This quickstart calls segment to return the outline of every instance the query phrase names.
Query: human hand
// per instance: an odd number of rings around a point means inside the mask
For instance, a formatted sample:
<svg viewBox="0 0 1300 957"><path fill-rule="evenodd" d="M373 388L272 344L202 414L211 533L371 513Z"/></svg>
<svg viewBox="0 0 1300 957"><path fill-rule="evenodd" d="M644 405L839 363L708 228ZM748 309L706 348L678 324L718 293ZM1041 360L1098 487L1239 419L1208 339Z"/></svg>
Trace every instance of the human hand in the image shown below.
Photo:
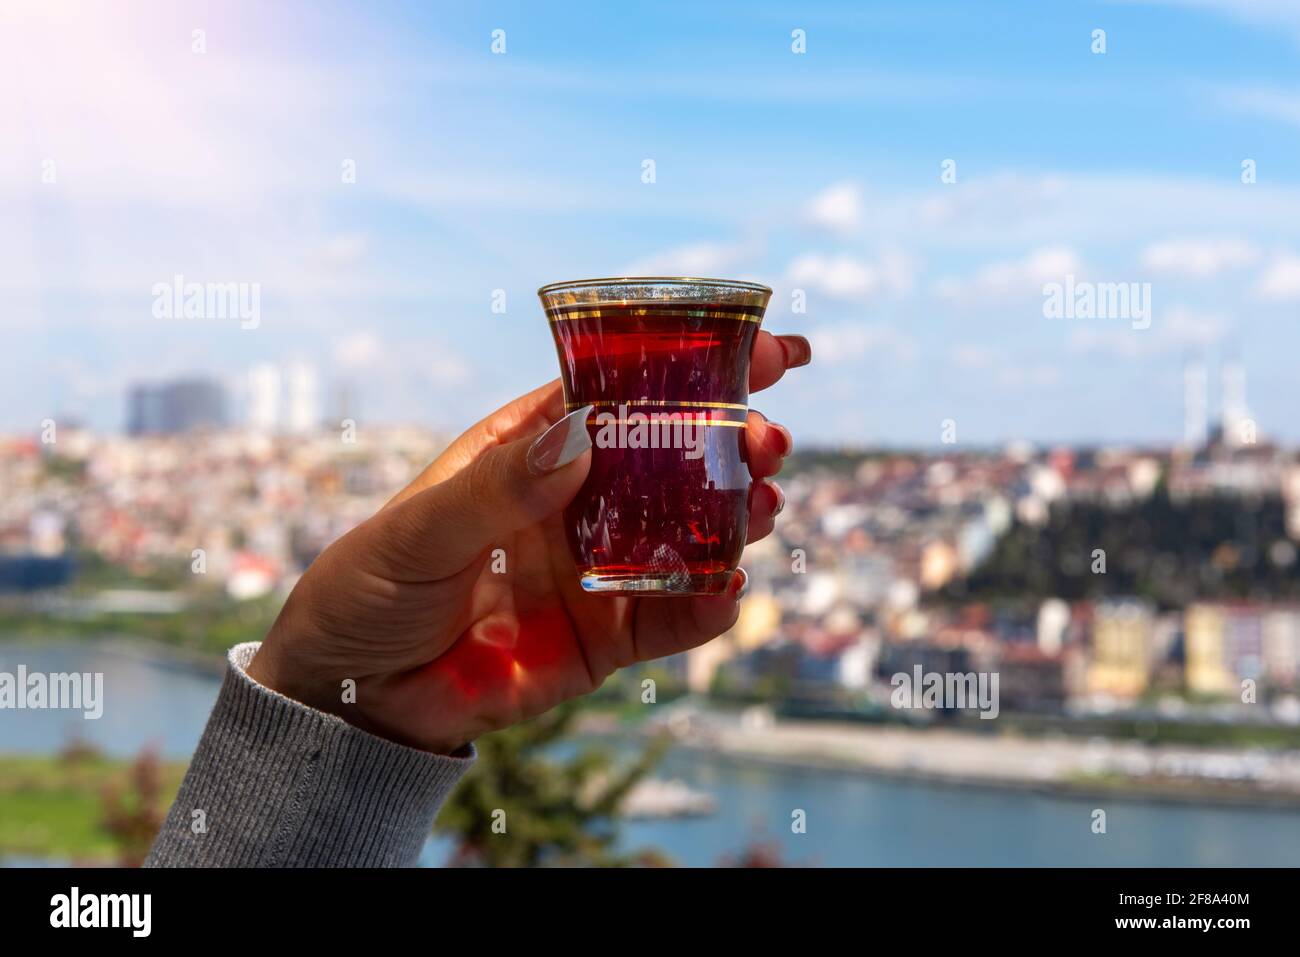
<svg viewBox="0 0 1300 957"><path fill-rule="evenodd" d="M508 404L466 431L384 508L328 547L304 573L247 671L264 686L392 740L437 753L453 753L481 734L536 716L566 699L591 692L619 667L692 649L734 625L747 579L739 569L725 595L674 599L588 595L580 586L563 528L561 511L583 484L591 462L584 409L566 418L558 379ZM767 536L785 500L771 478L793 446L788 431L751 410L745 431L751 483L748 542ZM811 348L803 337L758 333L751 356L750 391L755 393L811 360ZM491 570L490 554L504 548L508 569L499 575ZM355 702L344 703L342 690L345 679L355 680Z"/></svg>

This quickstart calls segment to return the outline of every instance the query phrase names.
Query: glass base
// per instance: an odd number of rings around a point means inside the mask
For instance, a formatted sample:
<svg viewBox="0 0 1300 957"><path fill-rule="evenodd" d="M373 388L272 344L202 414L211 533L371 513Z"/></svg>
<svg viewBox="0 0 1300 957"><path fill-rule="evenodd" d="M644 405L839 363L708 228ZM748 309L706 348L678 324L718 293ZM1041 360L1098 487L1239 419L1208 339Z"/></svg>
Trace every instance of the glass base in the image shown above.
<svg viewBox="0 0 1300 957"><path fill-rule="evenodd" d="M734 568L721 571L693 574L684 572L658 573L648 570L635 572L605 573L593 571L581 574L581 583L584 590L591 593L629 596L672 597L699 595L718 595L726 591L734 575Z"/></svg>

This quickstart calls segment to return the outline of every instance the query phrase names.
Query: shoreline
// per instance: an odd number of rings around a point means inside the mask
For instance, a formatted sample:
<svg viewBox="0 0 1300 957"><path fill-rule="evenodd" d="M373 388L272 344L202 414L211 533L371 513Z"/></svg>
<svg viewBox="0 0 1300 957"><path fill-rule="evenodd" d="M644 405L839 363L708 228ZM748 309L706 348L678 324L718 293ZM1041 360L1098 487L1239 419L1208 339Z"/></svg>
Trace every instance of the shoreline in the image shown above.
<svg viewBox="0 0 1300 957"><path fill-rule="evenodd" d="M1140 757L1144 760L1173 760L1219 754L1215 750L1153 746L1121 741L1081 741L1010 736L974 735L956 731L866 727L829 722L781 721L761 729L750 730L734 727L674 735L674 746L741 764L824 772L859 774L892 781L965 789L1034 793L1049 797L1082 800L1120 800L1128 802L1253 810L1300 811L1300 751L1278 755L1286 781L1276 786L1224 783L1194 777L1118 775L1106 764Z"/></svg>
<svg viewBox="0 0 1300 957"><path fill-rule="evenodd" d="M215 654L189 647L147 638L141 638L114 632L106 632L96 635L65 637L24 634L11 635L0 638L0 648L60 648L80 646L120 657L171 668L178 668L194 673L221 679L225 674L226 659L224 654Z"/></svg>
<svg viewBox="0 0 1300 957"><path fill-rule="evenodd" d="M1300 749L1245 751L1224 746L1146 744L1126 739L977 733L953 729L927 729L807 719L777 719L759 726L747 726L722 711L705 708L685 713L689 720L672 735L673 746L736 763L754 766L866 775L886 780L954 788L1020 792L1073 800L1118 800L1141 803L1252 810L1300 811ZM225 669L224 657L160 642L106 633L78 642L106 653L198 674L219 681ZM593 716L579 725L579 732L599 737L642 736L675 724L672 718L616 728ZM1214 762L1239 771L1247 764L1254 774L1263 766L1267 780L1160 773L1160 768L1214 768ZM66 640L37 635L13 635L2 643L10 648L68 645Z"/></svg>
<svg viewBox="0 0 1300 957"><path fill-rule="evenodd" d="M1063 781L1046 783L995 777L961 777L854 765L810 757L760 755L726 750L698 743L676 742L679 748L738 765L829 773L857 775L897 783L921 784L958 790L1007 791L1073 800L1104 799L1144 804L1210 807L1217 809L1300 811L1300 794L1265 792L1221 792L1189 788L1185 782L1178 782L1177 789L1136 788L1127 783L1109 785L1087 781Z"/></svg>

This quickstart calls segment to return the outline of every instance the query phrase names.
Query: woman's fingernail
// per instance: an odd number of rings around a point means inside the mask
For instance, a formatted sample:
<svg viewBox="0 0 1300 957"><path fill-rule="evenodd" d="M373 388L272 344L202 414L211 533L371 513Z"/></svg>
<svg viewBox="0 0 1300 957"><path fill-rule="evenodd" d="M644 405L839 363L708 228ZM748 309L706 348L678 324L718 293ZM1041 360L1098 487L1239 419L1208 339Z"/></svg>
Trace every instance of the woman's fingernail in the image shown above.
<svg viewBox="0 0 1300 957"><path fill-rule="evenodd" d="M736 571L740 582L739 587L734 584L735 580L734 578L732 587L735 588L735 597L737 601L744 598L748 594L750 587L750 580L746 571L742 568L738 567Z"/></svg>
<svg viewBox="0 0 1300 957"><path fill-rule="evenodd" d="M793 451L793 441L791 433L781 424L773 422L763 413L756 409L749 410L761 418L765 426L771 429L779 438L779 443L778 455L782 458L786 457Z"/></svg>
<svg viewBox="0 0 1300 957"><path fill-rule="evenodd" d="M793 441L792 436L788 429L781 425L776 423L771 423L772 426L782 438L783 444L783 450L779 453L782 458L788 457L793 452Z"/></svg>
<svg viewBox="0 0 1300 957"><path fill-rule="evenodd" d="M774 517L780 515L784 509L786 504L786 499L783 491L779 484L775 482L769 482L776 494L776 505L773 514Z"/></svg>
<svg viewBox="0 0 1300 957"><path fill-rule="evenodd" d="M787 362L787 368L797 368L809 364L812 359L812 350L809 340L799 335L781 335L776 337L784 348Z"/></svg>
<svg viewBox="0 0 1300 957"><path fill-rule="evenodd" d="M541 476L557 470L571 463L593 446L587 427L587 422L595 406L588 405L565 416L537 438L528 451L526 458L528 470L534 475Z"/></svg>

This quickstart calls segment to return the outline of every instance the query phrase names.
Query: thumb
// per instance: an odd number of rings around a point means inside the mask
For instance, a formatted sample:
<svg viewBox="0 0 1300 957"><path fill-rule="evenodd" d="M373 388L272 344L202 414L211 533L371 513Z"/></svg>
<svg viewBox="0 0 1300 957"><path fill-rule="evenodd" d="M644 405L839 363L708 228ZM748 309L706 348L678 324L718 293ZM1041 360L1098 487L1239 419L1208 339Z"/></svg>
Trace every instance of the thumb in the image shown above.
<svg viewBox="0 0 1300 957"><path fill-rule="evenodd" d="M554 515L573 499L590 470L592 440L586 424L595 407L588 405L562 418L539 436L492 447L453 476L380 513L382 520L381 544L399 580L446 578L466 568L490 547L512 533Z"/></svg>

